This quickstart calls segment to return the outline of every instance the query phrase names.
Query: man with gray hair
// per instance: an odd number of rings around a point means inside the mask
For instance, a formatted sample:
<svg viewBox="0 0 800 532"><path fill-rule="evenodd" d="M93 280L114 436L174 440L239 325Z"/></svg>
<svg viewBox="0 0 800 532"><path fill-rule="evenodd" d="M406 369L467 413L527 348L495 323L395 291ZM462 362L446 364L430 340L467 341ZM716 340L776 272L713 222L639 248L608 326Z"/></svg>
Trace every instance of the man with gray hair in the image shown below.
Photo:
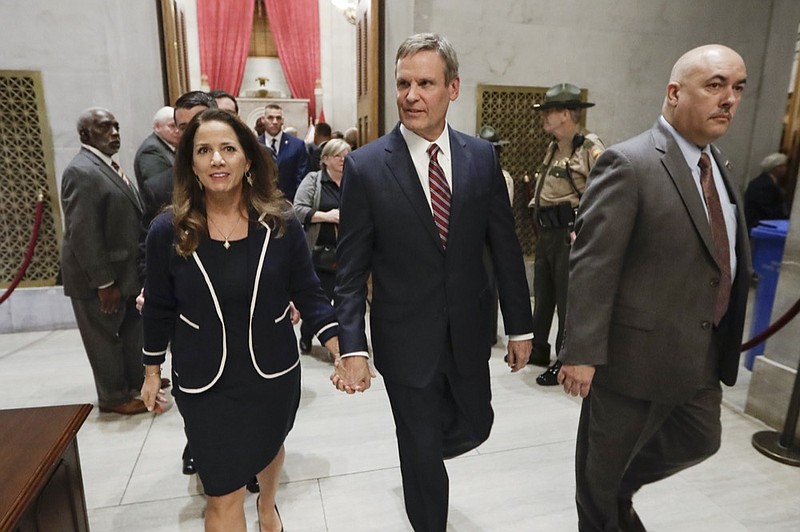
<svg viewBox="0 0 800 532"><path fill-rule="evenodd" d="M157 111L153 118L153 131L142 143L138 149L134 161L134 170L139 190L142 191L147 180L171 169L174 163L174 157L175 147L180 137L174 118L174 109L170 106L164 106Z"/></svg>
<svg viewBox="0 0 800 532"><path fill-rule="evenodd" d="M340 330L341 359L337 361L332 383L348 393L367 390L372 378L364 323L368 277L372 273L371 337L376 367L382 374L394 417L407 515L416 532L444 532L448 523L448 476L443 460L472 450L488 438L493 421L489 375L491 291L482 259L485 245L495 268L508 342L508 364L512 372L525 367L531 350L532 320L524 265L506 188L494 147L484 140L452 130L445 119L450 102L458 98L460 83L456 54L448 41L437 34L420 34L407 38L396 54L396 98L400 122L389 134L348 154L344 167L335 298Z"/></svg>
<svg viewBox="0 0 800 532"><path fill-rule="evenodd" d="M745 214L748 230L758 225L761 220L769 220L786 219L790 217L783 187L787 171L788 157L782 153L772 153L764 158L760 165L761 173L749 183L745 193Z"/></svg>

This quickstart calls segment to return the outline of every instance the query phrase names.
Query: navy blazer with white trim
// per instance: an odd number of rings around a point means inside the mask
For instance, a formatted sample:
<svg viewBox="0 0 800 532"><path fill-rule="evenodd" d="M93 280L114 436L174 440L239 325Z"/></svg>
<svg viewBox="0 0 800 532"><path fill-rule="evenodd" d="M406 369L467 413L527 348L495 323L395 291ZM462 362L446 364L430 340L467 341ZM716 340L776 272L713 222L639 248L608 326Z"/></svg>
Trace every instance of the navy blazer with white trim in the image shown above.
<svg viewBox="0 0 800 532"><path fill-rule="evenodd" d="M227 359L225 322L214 286L207 274L202 258L204 246L221 245L205 237L191 257L180 257L175 250L175 232L171 213L163 213L153 221L147 239L147 278L145 287L143 363L147 365L163 364L168 344L172 354L173 377L178 388L185 393L201 393L213 387L223 373ZM248 273L246 281L251 288L250 297L249 354L256 372L265 379L276 378L294 369L299 363L297 343L290 317L289 302L294 302L307 322L311 324L323 343L339 333L332 306L321 288L312 264L302 227L293 215L287 218L285 234L276 238L268 224L251 218L248 238Z"/></svg>

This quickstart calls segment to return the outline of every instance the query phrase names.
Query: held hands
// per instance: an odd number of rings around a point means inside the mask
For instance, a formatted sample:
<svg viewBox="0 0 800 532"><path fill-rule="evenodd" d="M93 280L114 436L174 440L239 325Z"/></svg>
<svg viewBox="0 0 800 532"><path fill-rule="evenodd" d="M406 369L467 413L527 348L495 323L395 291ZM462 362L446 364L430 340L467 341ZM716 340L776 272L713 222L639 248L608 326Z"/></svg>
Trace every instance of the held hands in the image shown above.
<svg viewBox="0 0 800 532"><path fill-rule="evenodd" d="M366 391L371 386L371 379L376 377L375 372L370 366L367 358L362 356L353 356L342 358L335 354L334 365L335 369L330 379L333 384L338 390L343 391L349 394Z"/></svg>
<svg viewBox="0 0 800 532"><path fill-rule="evenodd" d="M586 397L589 393L595 370L595 366L563 364L558 375L558 382L562 385L565 392L573 396L577 396Z"/></svg>
<svg viewBox="0 0 800 532"><path fill-rule="evenodd" d="M508 342L507 363L512 372L516 372L525 367L527 364L530 357L532 346L532 340L523 340L511 341Z"/></svg>

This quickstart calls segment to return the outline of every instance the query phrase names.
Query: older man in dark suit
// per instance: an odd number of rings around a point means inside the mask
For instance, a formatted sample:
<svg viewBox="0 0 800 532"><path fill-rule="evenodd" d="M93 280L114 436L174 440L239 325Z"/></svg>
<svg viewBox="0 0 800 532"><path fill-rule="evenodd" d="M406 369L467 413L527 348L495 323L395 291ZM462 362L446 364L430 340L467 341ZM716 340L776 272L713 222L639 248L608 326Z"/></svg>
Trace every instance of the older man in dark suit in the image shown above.
<svg viewBox="0 0 800 532"><path fill-rule="evenodd" d="M174 110L169 105L158 109L153 118L153 131L142 143L138 149L134 159L134 169L139 190L142 191L146 182L150 179L166 171L171 171L175 158L175 147L180 138L180 133L175 122L173 114Z"/></svg>
<svg viewBox="0 0 800 532"><path fill-rule="evenodd" d="M632 506L632 496L642 487L698 463L717 452L720 442L720 381L731 386L736 381L749 279L749 249L742 204L727 161L712 143L725 134L738 107L746 80L746 66L738 53L721 45L707 45L686 52L673 67L660 117L652 129L603 152L592 171L576 222L577 237L571 253L565 343L559 357L563 364L559 379L568 393L585 396L578 431L576 473L579 526L581 531L645 530Z"/></svg>
<svg viewBox="0 0 800 532"><path fill-rule="evenodd" d="M294 136L284 133L283 128L284 121L282 109L278 104L268 104L265 109L265 132L258 137L259 142L269 149L278 167L278 186L289 202L293 202L295 193L299 184L309 171L310 164L309 157L304 141Z"/></svg>
<svg viewBox="0 0 800 532"><path fill-rule="evenodd" d="M135 299L142 286L137 264L142 207L138 192L112 157L120 148L119 125L113 114L103 108L91 108L81 113L77 126L82 148L63 172L61 196L65 223L62 254L62 272L65 295L70 296L82 339L94 376L100 411L129 415L146 412L144 404L137 396L143 380L141 361L142 338L140 316L135 307Z"/></svg>
<svg viewBox="0 0 800 532"><path fill-rule="evenodd" d="M386 135L348 155L344 168L336 296L342 357L332 379L338 388L351 392L368 388L370 380L364 318L368 275L372 273L371 336L376 368L383 374L395 421L406 511L415 531L445 531L448 511L448 477L443 461L477 447L488 438L493 421L488 361L490 354L490 313L494 296L481 258L487 246L496 272L508 343L508 364L514 372L524 367L530 354L532 333L531 310L523 262L505 184L496 153L489 142L452 130L445 121L449 103L458 97L460 83L456 53L445 38L430 33L411 36L398 48L396 64L396 96L401 123Z"/></svg>

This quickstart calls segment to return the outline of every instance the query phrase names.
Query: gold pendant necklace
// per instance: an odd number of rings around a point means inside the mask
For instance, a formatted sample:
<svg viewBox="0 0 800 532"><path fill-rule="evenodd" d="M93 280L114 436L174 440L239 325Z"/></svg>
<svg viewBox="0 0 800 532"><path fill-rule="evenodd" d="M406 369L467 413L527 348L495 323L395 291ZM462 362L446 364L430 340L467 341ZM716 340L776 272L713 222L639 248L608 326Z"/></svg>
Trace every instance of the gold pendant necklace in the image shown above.
<svg viewBox="0 0 800 532"><path fill-rule="evenodd" d="M237 228L242 217L243 216L239 215L235 224L231 231L230 231L226 237L224 234L210 216L207 216L207 218L218 232L219 234L223 236L224 240L223 246L226 250L230 248L229 238Z"/></svg>

